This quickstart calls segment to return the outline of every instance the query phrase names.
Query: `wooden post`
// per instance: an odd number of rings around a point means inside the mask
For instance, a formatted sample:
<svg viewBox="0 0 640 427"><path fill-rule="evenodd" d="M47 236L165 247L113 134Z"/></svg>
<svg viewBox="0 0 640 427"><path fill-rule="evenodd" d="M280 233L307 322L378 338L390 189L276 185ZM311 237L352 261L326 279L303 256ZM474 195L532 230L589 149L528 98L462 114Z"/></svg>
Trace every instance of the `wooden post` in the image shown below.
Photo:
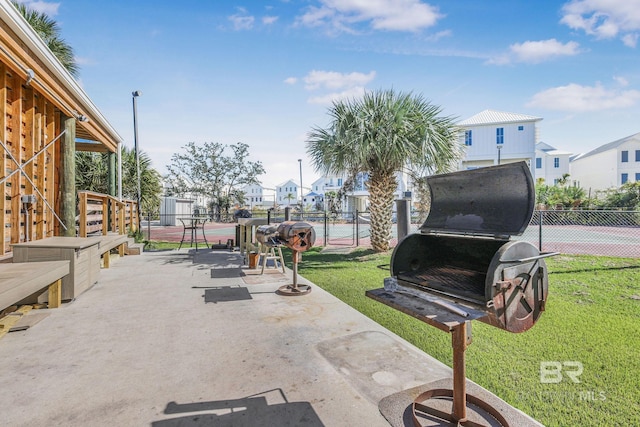
<svg viewBox="0 0 640 427"><path fill-rule="evenodd" d="M61 287L62 279L58 279L57 281L52 284L48 287L48 308L56 308L60 307L61 303Z"/></svg>
<svg viewBox="0 0 640 427"><path fill-rule="evenodd" d="M462 422L466 421L466 378L465 353L467 346L467 322L464 322L454 328L452 332L453 358L453 405L452 416L455 421Z"/></svg>
<svg viewBox="0 0 640 427"><path fill-rule="evenodd" d="M117 158L116 153L111 153L111 151L108 155L108 193L110 196L117 197L117 185L116 162ZM107 212L107 216L106 220L108 224L108 231L116 231L113 225L115 222L115 218L113 217L113 213L110 208ZM109 204L113 204L113 200L109 199Z"/></svg>
<svg viewBox="0 0 640 427"><path fill-rule="evenodd" d="M61 228L61 235L71 237L76 236L75 220L76 202L75 175L75 148L76 126L76 119L62 116L62 119L66 132L61 141L61 157L60 190L61 199L60 200L60 217L66 229Z"/></svg>

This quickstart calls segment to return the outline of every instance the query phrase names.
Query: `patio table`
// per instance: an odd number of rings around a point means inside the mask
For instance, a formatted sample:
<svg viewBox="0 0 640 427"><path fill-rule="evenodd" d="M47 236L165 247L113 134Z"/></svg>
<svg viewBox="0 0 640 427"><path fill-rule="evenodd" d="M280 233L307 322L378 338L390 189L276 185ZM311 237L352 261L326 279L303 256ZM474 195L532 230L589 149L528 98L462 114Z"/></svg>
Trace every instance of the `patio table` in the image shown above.
<svg viewBox="0 0 640 427"><path fill-rule="evenodd" d="M198 251L198 230L201 230L203 239L206 247L209 248L204 229L205 224L209 218L205 217L190 217L186 218L178 218L183 226L183 233L179 247L179 250L186 239L185 237L188 230L189 231L190 237L190 248L195 241L195 250Z"/></svg>

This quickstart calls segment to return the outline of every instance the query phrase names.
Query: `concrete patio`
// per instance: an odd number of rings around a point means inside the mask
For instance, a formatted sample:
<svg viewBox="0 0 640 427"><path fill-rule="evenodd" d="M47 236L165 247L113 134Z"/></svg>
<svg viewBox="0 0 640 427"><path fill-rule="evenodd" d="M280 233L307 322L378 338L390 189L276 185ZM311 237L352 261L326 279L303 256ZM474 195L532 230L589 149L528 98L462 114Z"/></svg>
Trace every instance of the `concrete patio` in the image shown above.
<svg viewBox="0 0 640 427"><path fill-rule="evenodd" d="M275 294L278 287L292 282L290 272L269 271L262 275L245 267L238 252L183 249L123 257L101 271L98 283L74 300L58 309L31 311L43 319L26 331L12 332L0 340L0 381L5 388L1 425L22 426L393 426L408 425L404 392L430 382L451 377L450 369L316 286L309 295L290 297ZM519 412L518 425L539 425ZM384 417L377 404L385 398L390 402Z"/></svg>

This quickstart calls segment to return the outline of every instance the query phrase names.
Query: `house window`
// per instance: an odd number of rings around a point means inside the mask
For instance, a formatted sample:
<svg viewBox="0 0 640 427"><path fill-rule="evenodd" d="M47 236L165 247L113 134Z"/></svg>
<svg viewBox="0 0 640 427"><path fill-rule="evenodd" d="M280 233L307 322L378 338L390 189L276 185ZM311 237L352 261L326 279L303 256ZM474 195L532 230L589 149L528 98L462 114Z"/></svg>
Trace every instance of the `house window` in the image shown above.
<svg viewBox="0 0 640 427"><path fill-rule="evenodd" d="M628 180L628 174L626 173L622 173L621 176L621 184L625 184Z"/></svg>
<svg viewBox="0 0 640 427"><path fill-rule="evenodd" d="M524 130L524 126L523 125L519 125L518 127L518 131L522 131Z"/></svg>
<svg viewBox="0 0 640 427"><path fill-rule="evenodd" d="M542 167L542 158L538 157L536 159L536 169L541 169Z"/></svg>
<svg viewBox="0 0 640 427"><path fill-rule="evenodd" d="M640 173L635 173L635 181L638 182L640 181Z"/></svg>
<svg viewBox="0 0 640 427"><path fill-rule="evenodd" d="M338 182L337 184L338 186L342 186L343 179L341 178L339 178L337 182Z"/></svg>
<svg viewBox="0 0 640 427"><path fill-rule="evenodd" d="M554 168L559 168L560 166L560 159L557 157L555 157L554 160Z"/></svg>
<svg viewBox="0 0 640 427"><path fill-rule="evenodd" d="M635 150L635 160L636 162L640 162L640 150Z"/></svg>
<svg viewBox="0 0 640 427"><path fill-rule="evenodd" d="M465 132L465 145L467 146L471 146L472 144L472 130L468 130L466 131Z"/></svg>
<svg viewBox="0 0 640 427"><path fill-rule="evenodd" d="M626 150L621 152L621 161L624 162L628 162L628 150L627 152Z"/></svg>
<svg viewBox="0 0 640 427"><path fill-rule="evenodd" d="M503 144L504 142L504 128L496 128L496 144Z"/></svg>

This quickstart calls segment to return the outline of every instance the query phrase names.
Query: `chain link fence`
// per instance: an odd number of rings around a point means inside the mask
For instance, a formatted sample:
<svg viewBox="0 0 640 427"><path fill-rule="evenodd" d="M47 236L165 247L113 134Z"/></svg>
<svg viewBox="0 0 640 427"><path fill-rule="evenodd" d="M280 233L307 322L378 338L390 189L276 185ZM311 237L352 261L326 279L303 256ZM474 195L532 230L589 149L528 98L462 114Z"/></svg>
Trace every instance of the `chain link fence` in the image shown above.
<svg viewBox="0 0 640 427"><path fill-rule="evenodd" d="M591 210L536 210L529 225L521 236L513 236L512 239L526 241L535 245L542 252L558 252L566 254L583 254L624 257L640 258L640 211ZM298 212L292 211L288 213L289 220L309 222L317 232L316 246L325 246L366 247L370 245L370 217L368 212ZM181 225L163 226L153 217L145 216L142 225L144 236L150 240L161 241L180 241L183 234ZM237 240L236 223L210 221L203 226L209 243L226 242L230 239ZM271 223L283 222L287 216L284 211L255 211L250 213L252 218L265 218ZM421 224L416 211L411 215L412 221L410 232L419 232ZM392 247L398 244L397 227L393 216L390 243Z"/></svg>

